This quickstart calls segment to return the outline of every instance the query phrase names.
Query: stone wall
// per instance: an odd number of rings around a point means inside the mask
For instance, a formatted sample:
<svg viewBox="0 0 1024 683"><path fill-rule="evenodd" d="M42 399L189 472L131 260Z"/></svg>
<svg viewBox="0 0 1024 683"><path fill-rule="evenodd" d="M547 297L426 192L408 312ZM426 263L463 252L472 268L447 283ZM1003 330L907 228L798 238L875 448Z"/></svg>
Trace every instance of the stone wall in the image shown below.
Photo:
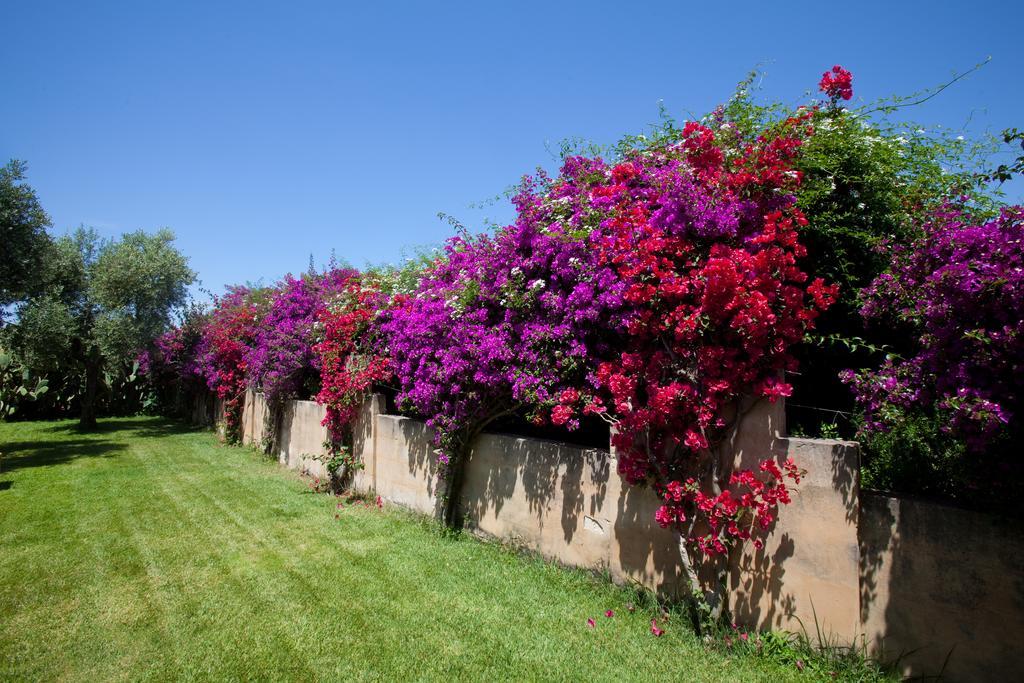
<svg viewBox="0 0 1024 683"><path fill-rule="evenodd" d="M944 680L1020 680L1024 666L1021 643L1024 638L1024 533L1019 524L978 513L907 498L865 492L860 507L860 549L861 629L889 658L900 657L904 674L935 676L942 672Z"/></svg>
<svg viewBox="0 0 1024 683"><path fill-rule="evenodd" d="M321 425L326 413L325 408L312 401L289 401L277 418L277 437L270 448L281 464L314 477L325 478L328 474L325 466L319 458L325 451L324 445L327 439L327 429ZM244 444L261 448L265 447L264 438L267 430L268 408L262 395L249 391L246 395L242 417L242 440Z"/></svg>
<svg viewBox="0 0 1024 683"><path fill-rule="evenodd" d="M942 675L949 680L1001 679L1014 677L1023 658L1015 654L1024 630L1024 531L981 515L932 504L859 491L859 455L854 443L785 437L784 407L761 402L748 406L729 442L737 466L754 467L763 457L792 458L808 472L776 522L761 551L750 547L731 558L728 578L730 605L739 622L764 629L804 630L840 642L862 641L886 658L897 659L906 675ZM461 502L468 527L479 533L513 541L567 565L606 570L618 582L636 582L670 596L685 588L679 539L653 522L659 501L648 489L629 486L618 475L614 451L498 434L484 434L472 445ZM439 511L436 461L429 429L418 420L383 414L379 396L368 400L356 428L355 451L365 467L355 477L354 486L411 509L431 515ZM312 402L294 401L284 409L274 451L283 465L322 477L327 473L314 455L324 452L323 408ZM266 407L259 395L248 394L242 427L246 443L262 443Z"/></svg>

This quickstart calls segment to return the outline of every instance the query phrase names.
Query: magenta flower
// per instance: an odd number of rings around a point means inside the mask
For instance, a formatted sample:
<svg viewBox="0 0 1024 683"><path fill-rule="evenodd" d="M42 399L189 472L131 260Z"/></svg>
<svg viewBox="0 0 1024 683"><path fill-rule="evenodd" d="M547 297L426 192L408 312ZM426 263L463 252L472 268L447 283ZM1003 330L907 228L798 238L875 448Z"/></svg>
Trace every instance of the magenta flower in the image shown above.
<svg viewBox="0 0 1024 683"><path fill-rule="evenodd" d="M960 207L948 205L935 210L916 242L893 247L890 271L880 276L862 293L864 303L860 314L879 325L897 325L916 341L912 357L887 359L878 369L844 373L842 379L852 386L864 418L861 431L868 434L887 431L900 421L904 414L928 405L942 416L947 432L964 442L972 456L984 455L1002 437L1014 435L1017 417L1024 412L1024 375L1019 371L1024 353L1024 223L1024 206L1007 207L994 219L982 220Z"/></svg>

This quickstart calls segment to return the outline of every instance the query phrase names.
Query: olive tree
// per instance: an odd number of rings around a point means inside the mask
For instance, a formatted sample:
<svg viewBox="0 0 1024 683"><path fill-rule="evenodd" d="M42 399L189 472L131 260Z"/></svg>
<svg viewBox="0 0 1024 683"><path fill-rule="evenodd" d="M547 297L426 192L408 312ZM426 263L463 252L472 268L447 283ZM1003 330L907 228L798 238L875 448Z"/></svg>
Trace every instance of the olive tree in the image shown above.
<svg viewBox="0 0 1024 683"><path fill-rule="evenodd" d="M58 372L71 379L81 406L80 426L90 428L96 425L97 399L106 372L120 371L129 366L137 352L167 328L174 311L186 302L187 288L196 278L185 256L174 247L174 234L166 228L151 234L140 231L126 234L117 240L101 239L96 230L80 228L72 234L56 239L48 253L44 269L45 289L19 307L17 321L7 336L23 363L37 372Z"/></svg>
<svg viewBox="0 0 1024 683"><path fill-rule="evenodd" d="M24 180L27 167L24 162L12 160L6 166L0 167L0 248L0 308L22 300L37 288L44 255L50 242L47 232L51 220L40 204L35 192Z"/></svg>

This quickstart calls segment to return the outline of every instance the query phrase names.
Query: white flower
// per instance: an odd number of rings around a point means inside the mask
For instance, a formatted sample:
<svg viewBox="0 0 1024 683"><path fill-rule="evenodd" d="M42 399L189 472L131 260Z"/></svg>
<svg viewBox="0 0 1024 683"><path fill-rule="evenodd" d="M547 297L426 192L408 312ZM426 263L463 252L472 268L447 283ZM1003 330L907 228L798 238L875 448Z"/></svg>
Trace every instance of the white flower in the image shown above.
<svg viewBox="0 0 1024 683"><path fill-rule="evenodd" d="M955 138L959 141L963 141L964 140L964 136L960 135Z"/></svg>
<svg viewBox="0 0 1024 683"><path fill-rule="evenodd" d="M546 282L541 279L537 279L530 282L528 287L531 289L542 289L546 287Z"/></svg>
<svg viewBox="0 0 1024 683"><path fill-rule="evenodd" d="M921 128L918 128L915 132L918 134L923 134L926 132L925 129Z"/></svg>

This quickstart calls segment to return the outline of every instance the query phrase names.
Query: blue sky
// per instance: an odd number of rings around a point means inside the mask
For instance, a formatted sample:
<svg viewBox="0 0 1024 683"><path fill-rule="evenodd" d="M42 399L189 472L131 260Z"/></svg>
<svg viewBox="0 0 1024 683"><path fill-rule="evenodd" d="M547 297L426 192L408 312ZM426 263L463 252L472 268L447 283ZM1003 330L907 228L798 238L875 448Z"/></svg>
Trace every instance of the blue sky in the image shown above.
<svg viewBox="0 0 1024 683"><path fill-rule="evenodd" d="M1024 4L1013 2L967 3L598 3L392 3L49 3L37 1L5 5L0 118L0 157L28 160L30 179L60 234L83 223L112 236L128 230L171 227L207 288L262 278L265 283L305 268L311 253L322 263L333 249L354 265L400 261L404 247L440 243L452 230L436 216L443 211L474 227L511 217L506 201L479 208L538 165L554 167L548 147L571 135L607 143L656 121L659 100L679 117L706 112L731 94L737 81L758 64L766 70L765 95L798 104L829 66L839 63L853 71L856 101L933 86L991 56L990 64L912 113L917 121L980 133L1024 125L1024 53L1019 46ZM1018 182L1009 187L1011 198L1021 199L1024 187Z"/></svg>

